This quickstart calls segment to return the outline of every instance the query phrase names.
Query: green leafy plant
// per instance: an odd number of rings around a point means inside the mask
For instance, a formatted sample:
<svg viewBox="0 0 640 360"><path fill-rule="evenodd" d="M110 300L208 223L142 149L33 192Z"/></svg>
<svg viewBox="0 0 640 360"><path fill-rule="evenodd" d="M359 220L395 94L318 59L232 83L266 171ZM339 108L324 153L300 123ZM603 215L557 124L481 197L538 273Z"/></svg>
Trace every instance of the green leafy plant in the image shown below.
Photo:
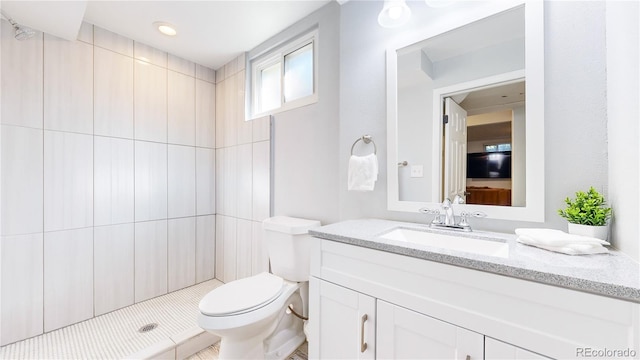
<svg viewBox="0 0 640 360"><path fill-rule="evenodd" d="M558 214L569 221L570 223L595 226L605 226L611 215L611 208L606 206L604 196L592 187L587 192L577 191L575 200L573 200L568 197L564 200L567 205L566 209L562 209L558 210Z"/></svg>

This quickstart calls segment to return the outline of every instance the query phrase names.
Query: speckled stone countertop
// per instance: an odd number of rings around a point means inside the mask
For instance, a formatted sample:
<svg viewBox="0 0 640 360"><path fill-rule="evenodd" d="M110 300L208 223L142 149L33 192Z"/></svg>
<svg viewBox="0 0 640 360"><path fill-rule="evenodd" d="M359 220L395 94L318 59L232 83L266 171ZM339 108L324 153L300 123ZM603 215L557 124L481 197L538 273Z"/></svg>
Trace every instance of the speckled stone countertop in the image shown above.
<svg viewBox="0 0 640 360"><path fill-rule="evenodd" d="M434 247L402 241L385 239L380 236L399 227L409 229L437 232L441 231L429 229L428 225L373 219L346 221L324 226L310 230L310 234L316 237L407 256L528 280L640 303L640 265L624 254L614 250L608 254L586 255L565 255L521 244L516 241L516 235L475 231L465 234L476 237L491 237L503 240L509 245L508 257L496 257ZM444 234L453 235L461 234L444 230Z"/></svg>

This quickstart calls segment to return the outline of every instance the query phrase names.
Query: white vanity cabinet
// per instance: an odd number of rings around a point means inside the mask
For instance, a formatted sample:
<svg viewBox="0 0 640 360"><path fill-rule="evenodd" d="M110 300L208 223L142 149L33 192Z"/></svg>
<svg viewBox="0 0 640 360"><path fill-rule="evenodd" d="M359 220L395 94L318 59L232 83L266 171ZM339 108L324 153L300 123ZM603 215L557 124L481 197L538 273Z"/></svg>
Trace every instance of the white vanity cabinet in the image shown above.
<svg viewBox="0 0 640 360"><path fill-rule="evenodd" d="M485 359L488 360L548 360L549 358L543 356L520 348L488 337L485 337Z"/></svg>
<svg viewBox="0 0 640 360"><path fill-rule="evenodd" d="M478 360L483 358L483 350L484 336L478 333L473 332L436 319L381 300L377 300L377 311L376 326L377 330L376 355L377 359L445 359L468 360Z"/></svg>
<svg viewBox="0 0 640 360"><path fill-rule="evenodd" d="M375 298L357 292L316 278L310 278L310 292L316 294L313 303L314 308L310 310L319 320L311 323L315 337L320 340L315 342L313 358L330 359L375 359L376 309L376 302Z"/></svg>
<svg viewBox="0 0 640 360"><path fill-rule="evenodd" d="M311 342L310 357L316 359L447 359L468 360L483 359L484 336L393 304L372 297L316 278L310 278L311 293L317 294L312 303L311 317L318 320L311 321L312 332L317 340Z"/></svg>
<svg viewBox="0 0 640 360"><path fill-rule="evenodd" d="M640 360L640 304L636 303L500 275L336 241L314 238L312 247L308 335L310 359L417 359L565 359L580 358L578 349L630 349L635 351L630 358ZM363 343L368 345L362 352Z"/></svg>

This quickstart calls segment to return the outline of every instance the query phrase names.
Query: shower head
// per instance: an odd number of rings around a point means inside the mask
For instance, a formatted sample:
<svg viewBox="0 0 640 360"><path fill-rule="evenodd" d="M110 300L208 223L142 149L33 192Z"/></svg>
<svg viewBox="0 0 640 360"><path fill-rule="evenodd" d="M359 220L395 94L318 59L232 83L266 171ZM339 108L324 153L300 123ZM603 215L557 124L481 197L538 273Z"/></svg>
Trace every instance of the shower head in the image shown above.
<svg viewBox="0 0 640 360"><path fill-rule="evenodd" d="M23 26L19 25L15 25L17 26L14 26L15 32L15 39L20 41L24 40L29 39L35 35L35 31L30 28Z"/></svg>
<svg viewBox="0 0 640 360"><path fill-rule="evenodd" d="M0 14L5 18L7 19L10 24L11 24L15 31L15 39L20 41L28 39L34 36L35 35L35 31L28 27L23 26L17 23L10 17L0 10Z"/></svg>

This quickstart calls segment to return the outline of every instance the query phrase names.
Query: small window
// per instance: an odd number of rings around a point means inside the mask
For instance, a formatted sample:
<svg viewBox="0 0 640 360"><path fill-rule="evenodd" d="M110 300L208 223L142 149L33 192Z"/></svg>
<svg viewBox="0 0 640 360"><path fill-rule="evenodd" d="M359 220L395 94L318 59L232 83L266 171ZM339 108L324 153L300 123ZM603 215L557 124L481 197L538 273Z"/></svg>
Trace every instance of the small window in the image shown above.
<svg viewBox="0 0 640 360"><path fill-rule="evenodd" d="M503 143L501 144L496 144L486 145L484 146L485 150L485 152L490 152L507 151L511 151L511 144L509 143Z"/></svg>
<svg viewBox="0 0 640 360"><path fill-rule="evenodd" d="M254 118L310 104L317 101L317 78L316 74L317 66L316 62L317 56L317 31L313 31L289 43L251 60L252 77L251 92L251 114L247 118Z"/></svg>

